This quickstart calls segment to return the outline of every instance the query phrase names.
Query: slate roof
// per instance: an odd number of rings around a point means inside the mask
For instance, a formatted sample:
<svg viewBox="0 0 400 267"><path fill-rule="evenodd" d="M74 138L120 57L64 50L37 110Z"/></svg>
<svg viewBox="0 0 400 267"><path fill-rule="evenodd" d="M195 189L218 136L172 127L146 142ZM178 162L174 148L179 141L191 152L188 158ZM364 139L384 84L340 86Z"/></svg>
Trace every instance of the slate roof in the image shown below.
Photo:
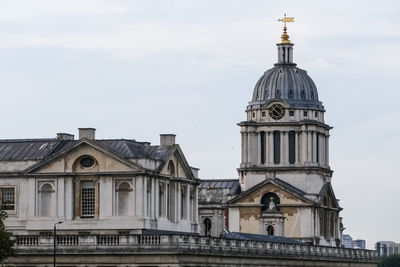
<svg viewBox="0 0 400 267"><path fill-rule="evenodd" d="M305 244L295 239L279 236L275 236L265 235L255 234L243 233L235 232L231 232L227 234L224 234L224 238L233 239L237 239L253 241L268 242L278 243L297 244Z"/></svg>
<svg viewBox="0 0 400 267"><path fill-rule="evenodd" d="M50 157L55 154L66 150L79 142L79 140L62 140L53 138L55 139L24 139L4 140L0 140L0 160L6 161L41 160ZM125 158L149 158L157 160L163 160L170 152L172 146L157 146L159 145L152 146L145 142L139 142L132 139L110 139L106 140L91 140L102 147L115 153Z"/></svg>
<svg viewBox="0 0 400 267"><path fill-rule="evenodd" d="M229 195L236 195L240 193L241 191L239 181L238 179L202 179L200 184L199 189L209 189L207 188L214 189L229 189Z"/></svg>

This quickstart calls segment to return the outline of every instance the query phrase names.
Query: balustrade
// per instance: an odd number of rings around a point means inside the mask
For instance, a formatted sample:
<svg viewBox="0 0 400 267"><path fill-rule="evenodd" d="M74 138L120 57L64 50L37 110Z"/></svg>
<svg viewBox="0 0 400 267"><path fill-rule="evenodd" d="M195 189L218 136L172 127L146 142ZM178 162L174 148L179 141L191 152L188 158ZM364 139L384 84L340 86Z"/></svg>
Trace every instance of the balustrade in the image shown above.
<svg viewBox="0 0 400 267"><path fill-rule="evenodd" d="M369 261L375 261L379 258L376 251L317 246L313 246L298 244L275 243L245 240L228 239L202 236L174 235L88 235L84 236L74 235L59 235L57 238L57 244L60 248L76 246L84 247L92 246L113 247L117 246L126 249L132 248L133 250L142 249L174 249L199 251L197 250L208 251L211 253L217 253L221 251L234 254L241 253L263 255L289 256L294 257L299 256L311 258L321 257L330 258L351 259ZM32 247L32 251L36 249L47 249L51 247L53 243L53 236L24 235L14 235L16 242L16 248L27 248Z"/></svg>

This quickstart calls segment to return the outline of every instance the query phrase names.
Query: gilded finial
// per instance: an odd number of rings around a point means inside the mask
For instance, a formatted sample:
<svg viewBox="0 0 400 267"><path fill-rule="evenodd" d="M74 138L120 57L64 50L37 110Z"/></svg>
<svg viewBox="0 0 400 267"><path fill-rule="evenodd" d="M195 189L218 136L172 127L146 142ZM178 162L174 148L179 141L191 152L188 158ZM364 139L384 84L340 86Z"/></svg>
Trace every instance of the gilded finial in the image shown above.
<svg viewBox="0 0 400 267"><path fill-rule="evenodd" d="M286 23L289 22L294 22L294 17L286 17L286 14L283 15L285 16L281 19L279 19L277 20L284 23L283 34L281 36L281 43L287 44L285 43L291 43L289 39L289 35L287 34L287 30Z"/></svg>

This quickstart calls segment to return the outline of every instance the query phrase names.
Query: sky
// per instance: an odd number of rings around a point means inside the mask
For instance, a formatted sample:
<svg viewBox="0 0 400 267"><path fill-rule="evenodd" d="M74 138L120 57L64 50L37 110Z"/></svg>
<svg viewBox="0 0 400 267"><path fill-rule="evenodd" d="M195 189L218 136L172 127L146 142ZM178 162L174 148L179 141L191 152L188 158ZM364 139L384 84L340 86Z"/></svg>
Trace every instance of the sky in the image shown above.
<svg viewBox="0 0 400 267"><path fill-rule="evenodd" d="M240 156L240 133L237 123L245 119L245 109L258 78L277 61L276 45L282 32L282 25L276 20L284 14L295 17L295 23L288 24L288 32L294 45L294 61L309 74L317 85L319 97L326 109L325 122L332 126L330 141L330 164L334 172L332 181L336 196L344 209L341 213L346 233L357 239L366 239L369 249L379 240L400 241L400 214L398 206L400 202L399 170L400 131L398 102L400 98L400 21L400 1L347 1L286 0L280 1L259 0L243 1L227 0L135 1L77 0L59 1L0 0L0 139L55 137L59 131L78 135L78 127L95 127L97 138L128 138L159 144L159 133L174 133L190 164L200 169L200 178L237 178Z"/></svg>

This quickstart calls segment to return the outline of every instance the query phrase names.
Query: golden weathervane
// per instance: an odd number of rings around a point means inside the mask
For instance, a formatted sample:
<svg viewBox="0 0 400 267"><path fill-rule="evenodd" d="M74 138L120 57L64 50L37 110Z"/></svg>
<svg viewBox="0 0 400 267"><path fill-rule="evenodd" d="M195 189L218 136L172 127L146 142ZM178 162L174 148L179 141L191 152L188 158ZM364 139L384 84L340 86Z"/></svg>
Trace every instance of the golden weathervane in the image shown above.
<svg viewBox="0 0 400 267"><path fill-rule="evenodd" d="M287 33L287 29L286 24L288 22L294 22L294 17L287 17L285 13L284 16L282 19L278 19L279 22L283 22L284 23L283 34L281 36L281 43L290 43L289 36Z"/></svg>

